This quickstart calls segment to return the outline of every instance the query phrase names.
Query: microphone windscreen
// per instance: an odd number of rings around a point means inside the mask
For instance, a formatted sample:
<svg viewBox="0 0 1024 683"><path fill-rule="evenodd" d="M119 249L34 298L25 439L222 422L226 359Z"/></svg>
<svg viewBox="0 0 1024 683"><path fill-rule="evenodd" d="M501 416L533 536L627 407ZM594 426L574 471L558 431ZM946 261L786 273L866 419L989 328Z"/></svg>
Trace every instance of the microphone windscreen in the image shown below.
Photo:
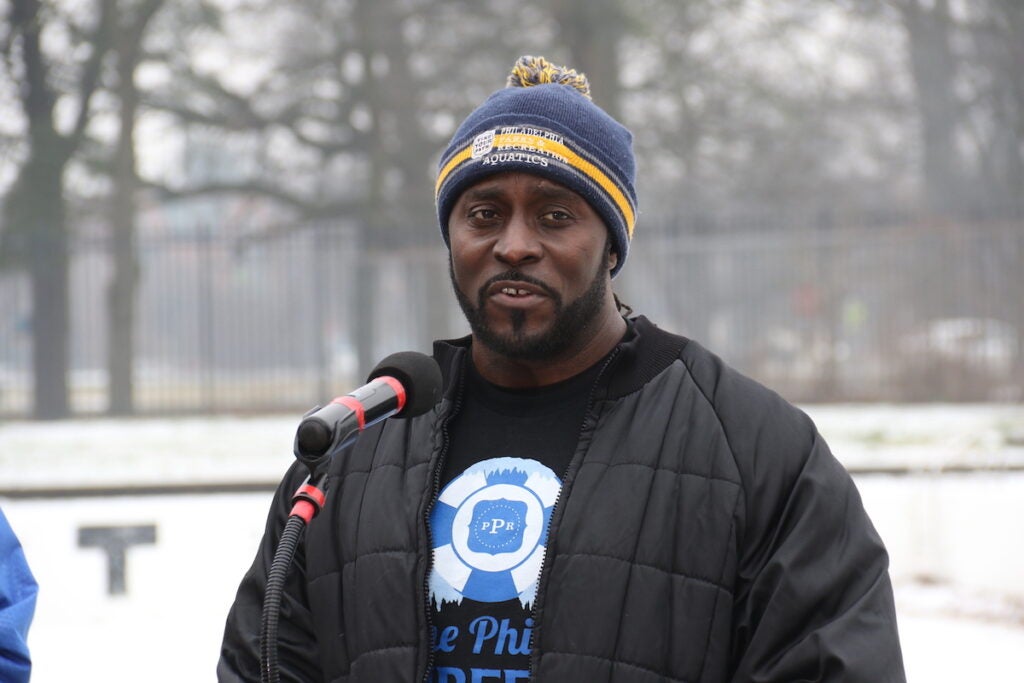
<svg viewBox="0 0 1024 683"><path fill-rule="evenodd" d="M326 453L333 440L333 431L323 420L314 417L302 420L297 431L296 440L297 450L307 456L312 457L319 457Z"/></svg>
<svg viewBox="0 0 1024 683"><path fill-rule="evenodd" d="M396 417L414 417L430 410L440 399L442 388L442 376L437 362L430 356L417 352L405 351L392 354L383 359L369 374L367 381L383 376L391 376L398 380L407 393L405 407Z"/></svg>

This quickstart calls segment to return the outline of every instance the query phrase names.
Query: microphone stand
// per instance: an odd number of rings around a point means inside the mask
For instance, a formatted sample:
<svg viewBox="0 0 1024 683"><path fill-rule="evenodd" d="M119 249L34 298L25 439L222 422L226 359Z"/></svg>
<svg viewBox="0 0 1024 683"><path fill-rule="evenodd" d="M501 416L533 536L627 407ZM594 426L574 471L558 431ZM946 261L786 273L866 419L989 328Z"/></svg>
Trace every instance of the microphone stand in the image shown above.
<svg viewBox="0 0 1024 683"><path fill-rule="evenodd" d="M292 497L293 506L277 546L265 589L260 631L261 683L280 683L277 642L280 607L285 581L301 536L307 525L322 510L326 497L326 467L318 476L313 471Z"/></svg>
<svg viewBox="0 0 1024 683"><path fill-rule="evenodd" d="M278 626L281 602L288 572L303 531L323 507L326 499L327 471L334 456L353 443L363 429L398 413L408 417L425 413L439 400L443 377L435 360L426 355L414 352L399 352L386 357L371 372L367 384L347 395L337 398L326 408L316 407L305 415L296 434L294 454L307 468L310 474L292 497L292 507L278 543L267 581L262 612L260 636L260 661L261 683L279 683L280 677L278 657Z"/></svg>
<svg viewBox="0 0 1024 683"><path fill-rule="evenodd" d="M302 534L310 522L322 509L326 500L327 470L333 457L350 445L364 428L399 412L404 403L404 388L392 377L383 377L376 380L386 386L397 387L396 393L401 393L403 402L399 407L383 411L375 411L372 420L368 422L360 399L373 393L373 383L352 394L338 398L333 402L344 406L352 411L352 420L338 422L322 442L312 438L304 429L308 420L319 410L319 406L307 413L296 434L294 453L297 459L306 466L310 474L292 496L292 507L275 551L265 590L260 633L261 683L280 683L277 640L280 608L285 582Z"/></svg>
<svg viewBox="0 0 1024 683"><path fill-rule="evenodd" d="M278 626L284 587L297 547L303 532L314 517L318 515L326 502L327 474L329 465L334 455L353 442L355 437L366 424L360 419L355 425L335 426L329 443L323 445L323 451L311 452L303 446L301 427L296 436L294 451L296 458L306 466L310 474L292 496L292 507L279 540L268 576L264 597L261 619L260 642L260 660L261 683L279 683L280 679L278 656ZM308 412L306 417L313 414L319 407Z"/></svg>

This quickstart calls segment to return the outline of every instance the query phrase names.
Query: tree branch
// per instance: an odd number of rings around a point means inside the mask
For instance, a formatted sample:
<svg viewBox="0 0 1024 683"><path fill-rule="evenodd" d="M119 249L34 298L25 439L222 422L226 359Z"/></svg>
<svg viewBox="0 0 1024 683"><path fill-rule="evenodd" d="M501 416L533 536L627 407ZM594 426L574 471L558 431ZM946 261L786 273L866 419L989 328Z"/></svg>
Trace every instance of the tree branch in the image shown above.
<svg viewBox="0 0 1024 683"><path fill-rule="evenodd" d="M211 182L185 188L172 188L166 185L149 181L143 181L142 187L156 192L161 200L170 201L186 199L203 196L222 194L260 195L304 212L309 208L309 201L273 185L258 180L239 182Z"/></svg>
<svg viewBox="0 0 1024 683"><path fill-rule="evenodd" d="M167 201L185 200L196 197L215 195L254 195L266 198L298 211L302 219L307 220L336 217L340 215L357 213L366 209L365 201L359 199L345 200L337 200L321 204L294 194L273 185L258 180L241 182L212 182L186 188L172 188L160 183L145 181L141 183L142 188L155 192L160 200Z"/></svg>
<svg viewBox="0 0 1024 683"><path fill-rule="evenodd" d="M103 58L111 46L111 40L117 12L117 0L100 0L100 15L91 39L92 51L83 71L78 94L79 108L74 127L67 137L67 147L69 155L78 147L82 140L89 120L91 100L98 86Z"/></svg>

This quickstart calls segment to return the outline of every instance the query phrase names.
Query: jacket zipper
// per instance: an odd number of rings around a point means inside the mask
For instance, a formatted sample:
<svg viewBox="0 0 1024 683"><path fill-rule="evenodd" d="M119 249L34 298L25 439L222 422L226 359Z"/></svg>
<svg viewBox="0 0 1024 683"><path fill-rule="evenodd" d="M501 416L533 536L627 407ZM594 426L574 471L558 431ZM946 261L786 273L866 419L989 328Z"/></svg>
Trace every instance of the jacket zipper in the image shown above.
<svg viewBox="0 0 1024 683"><path fill-rule="evenodd" d="M551 528L564 498L568 495L568 489L585 455L577 453L570 464L570 471L566 472L565 480L558 494L546 527L545 536L548 544L543 558L537 581L537 591L534 598L533 611L535 615L539 614L539 610L542 600L542 582L550 563L552 541ZM600 384L606 370L619 353L619 346L616 346L605 360L597 375L588 395L583 421L580 426L577 443L582 438L593 409L593 404L597 388ZM536 619L531 632L529 642L529 675L528 682L535 683L536 679L537 658L536 645L541 626L540 619Z"/></svg>
<svg viewBox="0 0 1024 683"><path fill-rule="evenodd" d="M460 362L458 372L458 382L456 387L455 398L452 407L442 419L442 440L441 447L433 473L433 479L429 502L426 508L424 518L427 546L427 565L423 583L423 607L425 611L427 654L426 666L422 679L424 683L429 683L430 676L434 665L434 639L430 632L430 628L433 619L431 612L429 583L432 566L432 542L429 518L439 493L444 463L450 444L450 434L449 427L452 420L459 412L463 398L464 388L464 370Z"/></svg>

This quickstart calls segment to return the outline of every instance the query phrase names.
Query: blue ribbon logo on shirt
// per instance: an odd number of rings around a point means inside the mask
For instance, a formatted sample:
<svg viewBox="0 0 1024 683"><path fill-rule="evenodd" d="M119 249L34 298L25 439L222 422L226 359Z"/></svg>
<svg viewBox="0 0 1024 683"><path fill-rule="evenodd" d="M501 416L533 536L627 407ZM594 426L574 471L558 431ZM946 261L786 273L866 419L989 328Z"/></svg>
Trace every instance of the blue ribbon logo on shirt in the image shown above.
<svg viewBox="0 0 1024 683"><path fill-rule="evenodd" d="M549 468L534 460L515 458L494 458L473 465L447 485L441 492L430 515L430 529L433 542L433 563L429 580L431 597L439 608L443 601L460 602L464 597L483 602L500 602L516 598L526 607L532 602L545 552L550 516L561 487L561 481Z"/></svg>

